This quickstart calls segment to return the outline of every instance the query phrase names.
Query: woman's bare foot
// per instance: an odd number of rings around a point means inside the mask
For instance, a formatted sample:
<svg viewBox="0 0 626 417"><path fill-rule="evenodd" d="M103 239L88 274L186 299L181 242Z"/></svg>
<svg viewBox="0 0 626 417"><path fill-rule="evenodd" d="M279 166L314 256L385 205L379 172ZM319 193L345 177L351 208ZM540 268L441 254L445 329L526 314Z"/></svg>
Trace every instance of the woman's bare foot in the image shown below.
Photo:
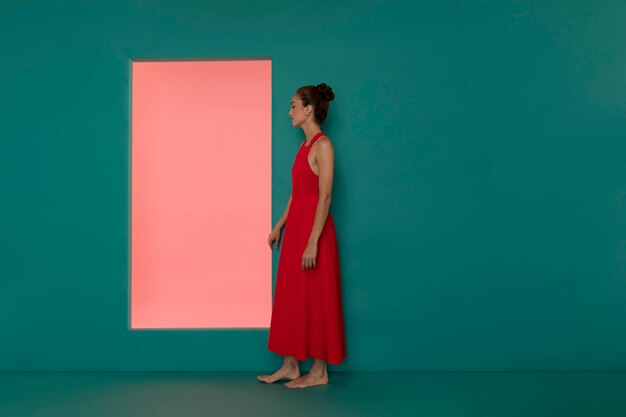
<svg viewBox="0 0 626 417"><path fill-rule="evenodd" d="M312 386L328 384L328 376L326 363L322 360L316 358L310 372L306 375L300 377L284 384L287 388L303 388Z"/></svg>
<svg viewBox="0 0 626 417"><path fill-rule="evenodd" d="M302 388L314 386L328 384L328 376L325 376L316 374L308 373L308 374L300 377L296 379L284 384L289 388Z"/></svg>
<svg viewBox="0 0 626 417"><path fill-rule="evenodd" d="M257 376L258 380L269 384L273 383L279 380L285 379L294 380L300 377L300 373L299 366L297 362L294 357L286 357L283 366L272 375L263 375Z"/></svg>
<svg viewBox="0 0 626 417"><path fill-rule="evenodd" d="M299 369L286 368L283 366L277 371L271 375L263 375L257 376L258 380L269 384L273 383L279 380L285 379L294 380L300 377Z"/></svg>

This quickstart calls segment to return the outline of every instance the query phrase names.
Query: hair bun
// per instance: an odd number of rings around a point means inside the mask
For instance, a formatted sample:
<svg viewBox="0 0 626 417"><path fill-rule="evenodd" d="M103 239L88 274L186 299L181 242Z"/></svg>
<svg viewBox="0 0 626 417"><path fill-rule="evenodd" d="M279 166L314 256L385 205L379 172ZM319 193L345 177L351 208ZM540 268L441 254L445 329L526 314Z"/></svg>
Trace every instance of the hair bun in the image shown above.
<svg viewBox="0 0 626 417"><path fill-rule="evenodd" d="M335 95L331 87L330 87L324 83L322 83L316 86L324 99L328 102L330 102L334 99Z"/></svg>

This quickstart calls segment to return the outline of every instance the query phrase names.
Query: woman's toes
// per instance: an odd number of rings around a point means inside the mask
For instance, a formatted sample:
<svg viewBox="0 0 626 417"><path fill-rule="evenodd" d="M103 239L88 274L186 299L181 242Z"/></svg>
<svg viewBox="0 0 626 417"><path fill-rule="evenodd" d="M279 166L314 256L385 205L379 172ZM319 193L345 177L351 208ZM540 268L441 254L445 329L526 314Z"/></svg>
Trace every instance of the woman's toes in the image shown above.
<svg viewBox="0 0 626 417"><path fill-rule="evenodd" d="M291 388L299 388L303 379L303 377L300 377L284 384L286 387Z"/></svg>

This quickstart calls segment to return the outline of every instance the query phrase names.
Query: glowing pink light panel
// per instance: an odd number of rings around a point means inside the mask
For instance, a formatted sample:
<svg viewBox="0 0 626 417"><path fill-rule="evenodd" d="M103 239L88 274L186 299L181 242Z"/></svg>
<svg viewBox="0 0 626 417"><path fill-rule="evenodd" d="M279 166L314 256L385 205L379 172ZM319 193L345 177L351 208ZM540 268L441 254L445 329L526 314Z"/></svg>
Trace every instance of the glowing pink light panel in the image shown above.
<svg viewBox="0 0 626 417"><path fill-rule="evenodd" d="M268 328L271 315L271 252L266 240L271 228L271 60L239 60L235 61L206 61L132 62L131 215L131 239L130 325L131 329L160 328Z"/></svg>

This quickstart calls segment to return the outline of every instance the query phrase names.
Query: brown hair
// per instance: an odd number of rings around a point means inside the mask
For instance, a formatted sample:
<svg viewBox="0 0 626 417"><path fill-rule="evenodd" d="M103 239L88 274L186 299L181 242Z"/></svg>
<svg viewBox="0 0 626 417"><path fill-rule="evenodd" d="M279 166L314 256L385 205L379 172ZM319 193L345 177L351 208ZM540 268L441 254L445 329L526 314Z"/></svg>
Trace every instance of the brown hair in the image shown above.
<svg viewBox="0 0 626 417"><path fill-rule="evenodd" d="M328 112L329 104L335 97L331 87L323 83L316 86L304 86L299 88L296 93L301 100L304 107L310 104L314 107L314 119L320 126L325 120Z"/></svg>

